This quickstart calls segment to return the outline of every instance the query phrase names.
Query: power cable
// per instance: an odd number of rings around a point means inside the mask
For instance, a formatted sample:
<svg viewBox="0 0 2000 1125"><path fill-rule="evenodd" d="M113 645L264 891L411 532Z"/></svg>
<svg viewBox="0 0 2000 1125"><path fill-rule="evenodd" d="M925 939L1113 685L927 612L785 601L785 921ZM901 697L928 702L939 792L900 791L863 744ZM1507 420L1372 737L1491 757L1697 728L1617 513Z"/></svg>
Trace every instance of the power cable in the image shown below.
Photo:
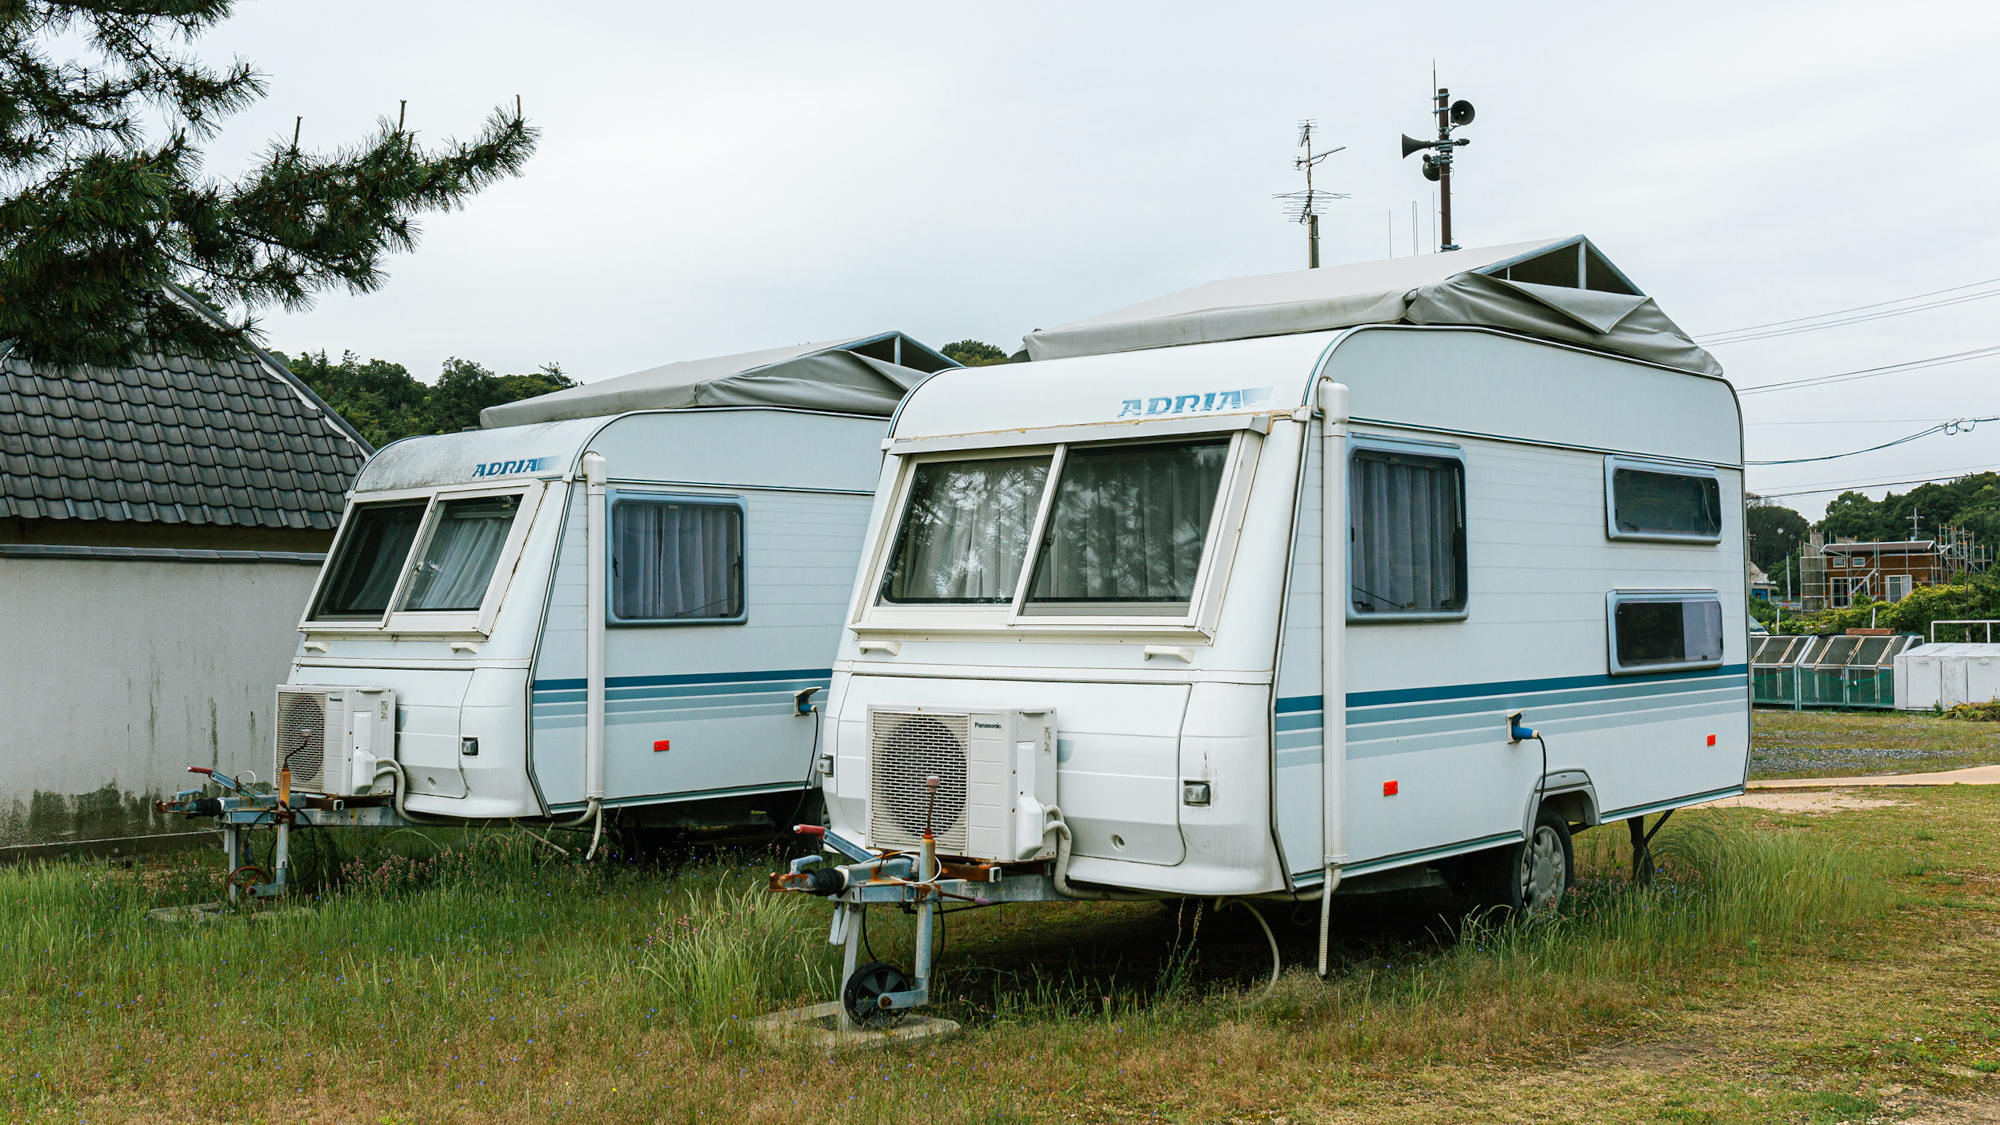
<svg viewBox="0 0 2000 1125"><path fill-rule="evenodd" d="M1799 458L1744 461L1745 466L1767 466L1800 464L1835 460L1890 448L1940 433L1950 436L1970 432L1981 422L2000 421L2000 416L1979 418L1961 418L1938 423L1923 430L1872 446L1847 452Z"/></svg>
<svg viewBox="0 0 2000 1125"><path fill-rule="evenodd" d="M1798 317L1693 337L1695 341L1705 346L1752 341L1849 325L1982 300L2000 295L2000 277L1938 290L1814 315ZM1962 292L1983 286L1996 286L1971 293Z"/></svg>
<svg viewBox="0 0 2000 1125"><path fill-rule="evenodd" d="M2000 356L2000 345L1992 345L1959 352L1821 376L1753 385L1737 388L1738 397L1841 383Z"/></svg>

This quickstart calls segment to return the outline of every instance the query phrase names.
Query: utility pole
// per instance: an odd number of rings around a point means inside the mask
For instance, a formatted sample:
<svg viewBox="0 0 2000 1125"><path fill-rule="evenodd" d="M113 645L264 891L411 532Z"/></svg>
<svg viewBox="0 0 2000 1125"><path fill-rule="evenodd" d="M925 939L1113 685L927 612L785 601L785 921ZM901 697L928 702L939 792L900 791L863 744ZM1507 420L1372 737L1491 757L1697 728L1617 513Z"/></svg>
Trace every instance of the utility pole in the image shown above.
<svg viewBox="0 0 2000 1125"><path fill-rule="evenodd" d="M1451 171L1454 150L1470 143L1468 138L1452 138L1451 129L1471 123L1475 115L1473 104L1465 100L1451 101L1448 88L1436 87L1433 112L1437 120L1437 139L1430 141L1420 141L1405 134L1402 138L1402 154L1405 158L1413 152L1430 149L1423 158L1424 177L1439 184L1439 198L1440 252L1446 252L1460 249L1453 241L1451 226Z"/></svg>
<svg viewBox="0 0 2000 1125"><path fill-rule="evenodd" d="M1919 526L1919 521L1920 511L1917 509L1913 509L1911 519L1912 528L1911 539L1914 542L1918 540L1920 535Z"/></svg>
<svg viewBox="0 0 2000 1125"><path fill-rule="evenodd" d="M1316 190L1312 181L1315 165L1347 147L1341 146L1315 153L1313 149L1313 134L1317 124L1313 119L1300 121L1298 146L1305 149L1305 155L1294 159L1294 168L1305 173L1306 185L1305 191L1279 194L1273 198L1289 202L1288 212L1294 220L1307 227L1309 248L1308 261L1309 268L1318 268L1320 263L1319 242L1319 205L1322 201L1349 198L1349 194Z"/></svg>

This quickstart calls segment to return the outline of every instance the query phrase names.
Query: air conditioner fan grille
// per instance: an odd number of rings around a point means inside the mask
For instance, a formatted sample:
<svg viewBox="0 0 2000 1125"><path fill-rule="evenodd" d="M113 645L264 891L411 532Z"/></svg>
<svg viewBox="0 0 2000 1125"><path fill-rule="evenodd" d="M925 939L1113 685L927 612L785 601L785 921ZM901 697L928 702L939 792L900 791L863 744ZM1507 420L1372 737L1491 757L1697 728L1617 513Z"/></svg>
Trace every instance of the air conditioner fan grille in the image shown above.
<svg viewBox="0 0 2000 1125"><path fill-rule="evenodd" d="M277 709L274 769L291 769L293 789L306 792L323 792L327 701L322 692L279 692Z"/></svg>
<svg viewBox="0 0 2000 1125"><path fill-rule="evenodd" d="M869 832L875 847L915 849L921 845L927 814L939 852L949 855L963 854L967 844L967 823L969 718L965 714L874 710L871 714ZM940 779L934 806L925 780L933 775Z"/></svg>

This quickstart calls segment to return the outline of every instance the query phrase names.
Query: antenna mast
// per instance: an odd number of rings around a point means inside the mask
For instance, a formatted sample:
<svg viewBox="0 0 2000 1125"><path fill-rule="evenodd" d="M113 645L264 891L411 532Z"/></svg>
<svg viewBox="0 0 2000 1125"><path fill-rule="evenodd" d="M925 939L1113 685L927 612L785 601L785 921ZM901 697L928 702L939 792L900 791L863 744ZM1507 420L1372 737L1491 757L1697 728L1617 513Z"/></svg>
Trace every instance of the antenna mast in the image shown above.
<svg viewBox="0 0 2000 1125"><path fill-rule="evenodd" d="M1475 115L1473 104L1465 100L1451 101L1448 88L1436 87L1435 70L1432 83L1435 90L1433 111L1437 120L1437 140L1420 141L1406 135L1401 138L1402 155L1406 158L1414 152L1430 149L1422 158L1424 177L1439 184L1440 252L1460 249L1452 240L1451 221L1451 171L1454 149L1470 144L1469 138L1452 138L1451 129L1471 123Z"/></svg>
<svg viewBox="0 0 2000 1125"><path fill-rule="evenodd" d="M1309 268L1319 268L1319 206L1322 201L1350 198L1349 194L1317 190L1313 183L1314 166L1332 155L1345 149L1344 145L1317 153L1313 152L1313 133L1317 123L1313 118L1300 121L1298 146L1305 149L1305 155L1294 159L1294 166L1305 173L1306 187L1304 191L1278 194L1272 197L1287 202L1287 216L1307 227L1309 248Z"/></svg>

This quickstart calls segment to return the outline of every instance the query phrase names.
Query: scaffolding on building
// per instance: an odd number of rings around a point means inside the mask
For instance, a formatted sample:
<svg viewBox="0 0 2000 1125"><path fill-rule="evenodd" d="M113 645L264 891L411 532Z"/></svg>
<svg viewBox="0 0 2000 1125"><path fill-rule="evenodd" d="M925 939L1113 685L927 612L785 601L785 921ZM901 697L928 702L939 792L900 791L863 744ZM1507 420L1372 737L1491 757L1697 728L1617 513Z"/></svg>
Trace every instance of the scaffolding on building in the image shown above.
<svg viewBox="0 0 2000 1125"><path fill-rule="evenodd" d="M1943 526L1934 539L1863 542L1847 536L1828 543L1821 532L1811 531L1799 562L1800 610L1807 613L1848 607L1858 600L1899 601L1919 587L1947 584L1984 571L1991 565L1991 548L1978 542L1973 532L1958 526Z"/></svg>

